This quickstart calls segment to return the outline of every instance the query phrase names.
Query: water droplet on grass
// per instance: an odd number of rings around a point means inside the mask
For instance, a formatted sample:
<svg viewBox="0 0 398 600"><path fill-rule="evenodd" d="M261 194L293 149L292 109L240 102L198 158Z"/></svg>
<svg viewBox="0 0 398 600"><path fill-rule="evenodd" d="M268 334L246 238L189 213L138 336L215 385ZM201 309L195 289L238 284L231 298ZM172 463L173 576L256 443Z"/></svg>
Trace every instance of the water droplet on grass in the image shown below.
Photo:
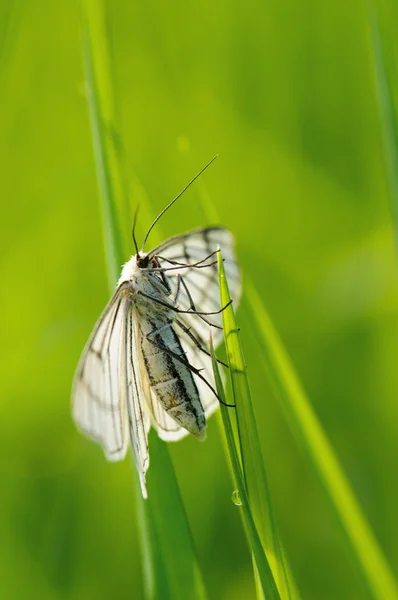
<svg viewBox="0 0 398 600"><path fill-rule="evenodd" d="M232 496L231 498L233 503L237 506L241 506L242 504L242 503L238 489L236 489L232 492Z"/></svg>

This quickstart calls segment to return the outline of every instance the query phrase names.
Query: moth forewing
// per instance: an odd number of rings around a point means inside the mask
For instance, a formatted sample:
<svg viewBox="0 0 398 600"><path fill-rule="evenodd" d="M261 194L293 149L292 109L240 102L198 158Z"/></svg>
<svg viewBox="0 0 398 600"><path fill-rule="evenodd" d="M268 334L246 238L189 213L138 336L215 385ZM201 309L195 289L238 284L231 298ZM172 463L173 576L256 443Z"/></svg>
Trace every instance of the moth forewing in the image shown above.
<svg viewBox="0 0 398 600"><path fill-rule="evenodd" d="M113 461L121 460L125 457L128 446L128 431L127 408L125 396L122 392L123 362L123 317L127 298L124 292L124 286L120 286L116 291L96 324L83 352L75 375L72 394L73 406L73 417L79 429L87 435L100 443L108 460Z"/></svg>

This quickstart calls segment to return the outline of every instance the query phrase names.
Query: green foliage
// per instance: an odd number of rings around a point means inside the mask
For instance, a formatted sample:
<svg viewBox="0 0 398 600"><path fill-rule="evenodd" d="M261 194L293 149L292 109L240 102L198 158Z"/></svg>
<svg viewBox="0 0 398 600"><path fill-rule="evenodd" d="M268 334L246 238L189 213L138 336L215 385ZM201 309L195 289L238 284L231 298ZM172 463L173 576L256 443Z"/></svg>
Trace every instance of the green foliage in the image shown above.
<svg viewBox="0 0 398 600"><path fill-rule="evenodd" d="M163 238L206 224L198 198L199 187L208 193L217 221L233 230L243 274L246 299L252 281L309 399L358 503L393 571L398 569L397 480L398 371L396 365L398 330L397 268L391 213L391 180L387 173L382 123L396 119L395 37L398 8L395 2L375 1L383 57L375 77L375 49L366 3L304 2L229 3L198 0L182 4L122 0L106 3L108 50L112 60L113 100L104 132L110 170L123 161L122 180L114 183L121 241L112 281L133 250L130 233L137 196L142 196L139 221L142 230L215 152L220 158L161 221ZM1 598L43 600L103 600L115 597L144 599L139 521L132 507L135 498L130 462L108 465L100 449L77 434L70 416L70 387L79 354L110 293L106 280L96 177L88 112L79 3L5 0L0 5L0 147L2 208L0 325L2 338L0 420L0 522ZM264 364L263 346L247 305L237 312L250 380L251 396L278 526L300 592L305 599L348 600L367 596L321 487L316 472L296 444L274 389ZM210 419L206 444L190 439L168 445L210 600L254 599L253 569L237 507L231 502L232 488L215 417ZM390 114L381 109L378 90L383 72L388 80ZM387 572L377 556L371 568L381 581ZM366 558L368 549L361 536L357 542ZM157 452L155 435L150 436L152 454ZM123 206L129 190L131 206ZM148 478L156 467L153 458Z"/></svg>

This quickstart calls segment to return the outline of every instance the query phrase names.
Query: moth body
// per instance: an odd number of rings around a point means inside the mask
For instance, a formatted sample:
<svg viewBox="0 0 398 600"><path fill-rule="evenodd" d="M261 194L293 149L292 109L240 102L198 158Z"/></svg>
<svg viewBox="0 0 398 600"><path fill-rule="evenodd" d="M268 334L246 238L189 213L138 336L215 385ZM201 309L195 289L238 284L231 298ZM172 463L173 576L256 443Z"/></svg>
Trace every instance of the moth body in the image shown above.
<svg viewBox="0 0 398 600"><path fill-rule="evenodd" d="M186 430L199 439L205 439L206 420L204 410L200 400L199 392L191 371L178 357L186 361L187 358L174 327L176 312L172 309L177 305L170 296L170 289L155 271L141 269L136 262L144 260L148 255L141 253L138 258L134 254L123 268L119 284L128 283L129 301L131 302L134 315L135 330L143 365L142 376L151 395L160 402L167 414ZM157 299L164 304L157 303L152 298Z"/></svg>

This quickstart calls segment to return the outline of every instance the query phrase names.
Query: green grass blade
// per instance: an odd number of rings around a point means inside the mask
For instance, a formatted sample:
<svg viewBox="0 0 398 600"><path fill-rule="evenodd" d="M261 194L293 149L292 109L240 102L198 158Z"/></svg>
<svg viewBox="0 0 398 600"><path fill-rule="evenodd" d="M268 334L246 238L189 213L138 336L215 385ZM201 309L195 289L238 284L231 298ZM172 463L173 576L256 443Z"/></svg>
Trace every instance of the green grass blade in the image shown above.
<svg viewBox="0 0 398 600"><path fill-rule="evenodd" d="M252 402L246 368L238 330L232 305L222 312L224 333L231 378L233 394L235 402L242 461L243 472L250 504L254 519L276 582L283 598L290 598L289 587L284 562L272 508L270 494ZM230 296L223 265L221 251L218 257L221 305L226 306L230 300Z"/></svg>
<svg viewBox="0 0 398 600"><path fill-rule="evenodd" d="M197 187L200 203L208 224L220 224L222 221L219 216L218 212L212 200L203 181L199 180ZM299 600L300 596L298 589L287 559L284 553L284 558L283 562L284 566L283 578L287 578L287 583L286 588L289 592L292 599ZM257 585L258 578L256 576L256 585ZM254 574L256 575L256 569Z"/></svg>
<svg viewBox="0 0 398 600"><path fill-rule="evenodd" d="M150 523L151 547L157 569L151 568L151 579L150 598L162 599L166 598L184 600L188 597L197 600L206 600L206 594L193 543L188 523L167 445L158 438L157 434L153 432L150 439L151 465L147 475L148 493L148 500L143 502L145 514L145 522ZM159 568L162 579L160 584L156 577ZM166 582L167 588L167 595L164 586Z"/></svg>
<svg viewBox="0 0 398 600"><path fill-rule="evenodd" d="M147 598L159 600L205 600L206 596L188 524L167 446L155 435L151 435L150 445L151 453L151 465L148 475L148 500L144 501L139 490L138 479L134 465L137 494L137 513L139 521ZM121 167L114 144L115 122L113 111L113 97L103 3L98 0L86 0L82 2L83 14L83 30L84 58L88 90L88 100L98 179L100 184L106 255L110 290L113 291L120 272L120 267L123 261L123 243L119 224L123 209L123 192Z"/></svg>
<svg viewBox="0 0 398 600"><path fill-rule="evenodd" d="M261 587L264 593L266 598L275 599L279 599L280 597L271 569L266 556L254 521L239 457L235 441L230 415L231 409L221 404L221 412L233 471L237 487L242 505L243 517L246 533L255 562L256 575L261 583ZM212 341L211 342L211 349L212 361L217 391L221 400L226 404L226 398L221 379Z"/></svg>
<svg viewBox="0 0 398 600"><path fill-rule="evenodd" d="M381 122L383 132L386 164L390 195L390 200L394 221L396 246L398 249L398 136L391 81L389 80L387 67L385 62L383 45L376 13L373 3L369 0L368 5L368 9L370 25L374 67Z"/></svg>
<svg viewBox="0 0 398 600"><path fill-rule="evenodd" d="M109 285L112 292L120 274L120 269L123 262L123 252L121 231L118 219L118 208L119 202L117 198L121 191L120 186L120 172L114 157L113 145L106 125L113 121L113 110L111 98L110 77L106 49L106 39L104 21L100 1L96 7L95 2L88 0L83 3L83 42L84 62L87 85L87 94L96 165L102 203L102 211L106 257L107 258Z"/></svg>
<svg viewBox="0 0 398 600"><path fill-rule="evenodd" d="M261 299L251 282L246 281L246 295L245 312L251 322L254 331L258 333L258 338L267 370L277 397L281 403L293 432L299 444L308 455L342 528L348 549L371 596L380 600L398 599L397 583L342 470L331 446L317 419L296 375L292 364L264 307Z"/></svg>

